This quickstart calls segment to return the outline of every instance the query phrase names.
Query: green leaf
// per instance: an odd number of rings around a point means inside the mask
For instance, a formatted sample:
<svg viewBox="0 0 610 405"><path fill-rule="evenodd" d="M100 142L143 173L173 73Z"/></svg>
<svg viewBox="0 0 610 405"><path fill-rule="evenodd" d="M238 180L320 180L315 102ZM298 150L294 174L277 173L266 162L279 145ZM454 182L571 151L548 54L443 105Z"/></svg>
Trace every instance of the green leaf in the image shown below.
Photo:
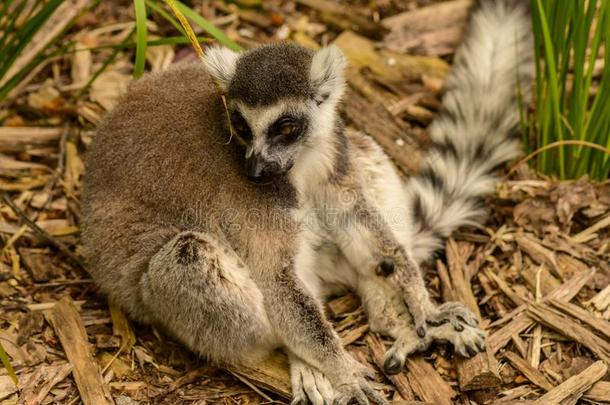
<svg viewBox="0 0 610 405"><path fill-rule="evenodd" d="M134 69L134 77L137 78L141 77L144 72L146 61L147 37L147 16L145 0L134 0L134 4L136 20L136 55Z"/></svg>
<svg viewBox="0 0 610 405"><path fill-rule="evenodd" d="M236 43L226 36L225 34L206 19L201 16L196 12L192 9L185 5L179 1L176 1L176 5L179 10L189 19L209 34L219 42L228 48L235 51L240 51L242 48Z"/></svg>
<svg viewBox="0 0 610 405"><path fill-rule="evenodd" d="M4 349L0 341L0 360L2 364L6 369L10 378L17 387L18 384L18 380L16 374Z"/></svg>

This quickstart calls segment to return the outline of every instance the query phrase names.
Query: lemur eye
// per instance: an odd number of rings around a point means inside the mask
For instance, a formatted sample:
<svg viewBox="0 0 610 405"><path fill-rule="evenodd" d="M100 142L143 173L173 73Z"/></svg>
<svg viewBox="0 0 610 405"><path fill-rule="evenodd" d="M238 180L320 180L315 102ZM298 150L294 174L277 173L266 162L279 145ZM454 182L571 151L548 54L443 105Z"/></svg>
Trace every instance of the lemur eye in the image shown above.
<svg viewBox="0 0 610 405"><path fill-rule="evenodd" d="M251 130L248 124L242 115L238 112L233 112L231 115L231 125L233 129L237 134L239 136L245 141L249 141L252 139L252 135Z"/></svg>
<svg viewBox="0 0 610 405"><path fill-rule="evenodd" d="M297 129L296 125L292 124L283 124L280 128L279 133L283 136L289 136L293 134Z"/></svg>
<svg viewBox="0 0 610 405"><path fill-rule="evenodd" d="M285 141L289 141L295 139L299 134L301 130L301 127L299 123L295 118L291 117L283 117L277 121L273 126L270 131L270 136L279 138Z"/></svg>

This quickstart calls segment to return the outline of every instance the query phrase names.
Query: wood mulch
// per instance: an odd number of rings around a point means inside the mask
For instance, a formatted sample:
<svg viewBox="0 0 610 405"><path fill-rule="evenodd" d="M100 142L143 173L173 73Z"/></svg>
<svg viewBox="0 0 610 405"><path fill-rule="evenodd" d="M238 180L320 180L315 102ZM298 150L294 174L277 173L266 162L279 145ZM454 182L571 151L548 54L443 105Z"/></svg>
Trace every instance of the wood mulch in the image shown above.
<svg viewBox="0 0 610 405"><path fill-rule="evenodd" d="M69 0L76 11L85 10L65 37L79 50L47 61L20 84L0 109L0 243L0 340L19 378L17 389L4 369L0 369L0 404L65 404L233 404L288 403L290 390L285 358L280 353L258 368L219 369L205 362L153 328L129 322L119 309L109 304L92 283L80 256L79 223L80 178L84 172L83 157L101 117L112 107L131 76L133 49L128 47L91 82L113 49L89 49L122 43L133 27L133 11L128 2L106 1L89 10L87 1ZM562 183L543 176L522 164L499 184L496 194L489 199L490 216L484 227L459 230L448 243L445 254L427 273L428 286L438 300L459 299L480 315L482 326L488 331L487 351L471 359L462 359L442 344L409 359L404 373L385 377L380 367L389 342L368 330L363 311L353 294L330 301L327 314L353 357L376 370L375 386L391 399L405 403L456 404L512 404L533 402L547 404L610 403L610 181L599 185L584 179ZM363 1L342 2L326 0L269 1L239 0L233 3L197 2L197 10L246 47L286 38L313 48L332 42L341 47L350 60L344 115L350 130L362 130L376 138L405 174L415 171L426 147L425 129L437 112L444 79L465 26L471 0ZM160 70L177 61L195 58L187 45L151 47L147 53L150 70ZM152 17L150 31L159 36L177 35L162 20ZM52 21L54 25L67 23L68 12Z"/></svg>

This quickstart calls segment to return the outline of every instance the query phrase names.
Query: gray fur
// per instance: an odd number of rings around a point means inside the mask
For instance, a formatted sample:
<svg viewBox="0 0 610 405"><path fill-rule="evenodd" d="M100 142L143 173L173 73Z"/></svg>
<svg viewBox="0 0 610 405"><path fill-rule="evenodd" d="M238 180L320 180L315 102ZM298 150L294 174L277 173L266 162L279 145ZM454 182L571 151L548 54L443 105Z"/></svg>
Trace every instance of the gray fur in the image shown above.
<svg viewBox="0 0 610 405"><path fill-rule="evenodd" d="M265 106L273 104L282 99L290 98L297 99L309 99L314 97L315 90L309 78L309 66L311 65L313 53L307 49L293 44L286 43L284 44L262 46L246 52L240 57L236 65L235 73L228 88L227 95L229 99L243 102L250 106Z"/></svg>
<svg viewBox="0 0 610 405"><path fill-rule="evenodd" d="M534 56L528 0L489 0L478 2L471 19L469 30L462 45L456 55L453 68L447 80L441 112L428 131L434 145L419 175L410 180L406 187L406 194L414 216L416 226L413 231L414 255L418 262L429 258L434 251L442 246L444 240L459 226L478 223L486 213L481 199L492 191L497 180L495 173L497 168L520 155L519 128L519 112L517 100L518 86L527 105L534 72L533 60Z"/></svg>

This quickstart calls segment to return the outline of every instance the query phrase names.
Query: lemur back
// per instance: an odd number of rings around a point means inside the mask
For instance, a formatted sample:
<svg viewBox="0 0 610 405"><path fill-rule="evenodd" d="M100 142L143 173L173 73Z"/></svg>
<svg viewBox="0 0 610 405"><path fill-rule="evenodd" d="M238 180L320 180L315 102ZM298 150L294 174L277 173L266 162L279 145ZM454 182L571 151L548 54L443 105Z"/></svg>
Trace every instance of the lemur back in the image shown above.
<svg viewBox="0 0 610 405"><path fill-rule="evenodd" d="M285 215L287 209L295 204L294 194L287 184L278 183L262 187L248 181L240 159L244 152L238 144L231 142L226 131L226 115L211 77L202 64L178 65L163 73L149 75L131 84L126 95L98 128L87 158L87 170L83 203L83 236L90 269L103 291L126 307L130 315L145 321L148 316L141 306L141 298L137 288L141 276L146 270L150 259L176 232L187 230L214 232L224 236L231 247L245 256L249 255L248 233L256 218L248 214L273 210L274 215ZM232 206L227 210L230 201L240 201Z"/></svg>

